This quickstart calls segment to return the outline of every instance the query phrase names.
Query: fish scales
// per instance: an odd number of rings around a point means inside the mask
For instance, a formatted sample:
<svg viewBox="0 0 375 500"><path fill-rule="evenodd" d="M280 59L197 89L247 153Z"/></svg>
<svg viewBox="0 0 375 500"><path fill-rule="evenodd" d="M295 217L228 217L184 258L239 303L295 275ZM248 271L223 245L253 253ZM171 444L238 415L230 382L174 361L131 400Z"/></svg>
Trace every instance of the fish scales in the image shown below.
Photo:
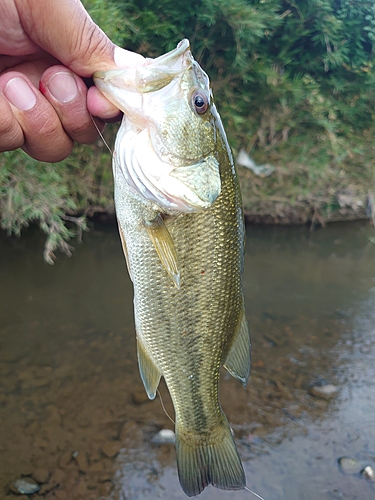
<svg viewBox="0 0 375 500"><path fill-rule="evenodd" d="M199 494L208 483L223 489L240 489L245 487L244 473L227 420L221 408L218 394L220 370L222 365L245 386L249 375L250 343L244 313L242 282L244 243L244 229L241 196L231 154L220 119L211 100L208 116L201 131L193 133L193 140L198 144L210 129L211 134L206 143L205 156L193 158L193 169L205 169L201 177L186 172L182 159L194 155L194 146L180 144L177 165L185 169L181 178L192 191L199 189L199 201L189 200L177 210L166 203L164 195L148 195L155 187L135 187L143 172L132 180L124 172L122 164L122 137L119 133L116 143L114 160L115 202L120 232L128 267L134 288L134 304L140 372L149 397L154 398L161 375L165 380L175 408L177 461L181 485L188 496ZM175 58L184 56L181 72L193 69L198 73L197 82L201 82L205 75L192 59L187 41L182 41L176 50L158 59L169 57L176 67ZM149 129L147 143L153 142L156 149L161 144L167 164L177 156L171 145L171 137L181 136L181 132L166 134L168 127L162 119L162 134L155 139ZM142 130L137 121L124 117L124 131L139 136ZM100 74L95 81L108 98L114 97L102 83L103 78ZM184 120L181 126L185 133L184 142L189 141L189 120ZM199 181L208 175L208 187L201 190ZM126 168L138 167L135 153L130 166L128 157ZM218 191L214 169L217 164L220 186ZM178 196L167 193L167 197L179 203ZM179 121L174 112L174 128L178 126ZM202 203L205 207L195 207L195 203ZM126 147L134 147L131 141ZM154 197L160 196L160 204Z"/></svg>

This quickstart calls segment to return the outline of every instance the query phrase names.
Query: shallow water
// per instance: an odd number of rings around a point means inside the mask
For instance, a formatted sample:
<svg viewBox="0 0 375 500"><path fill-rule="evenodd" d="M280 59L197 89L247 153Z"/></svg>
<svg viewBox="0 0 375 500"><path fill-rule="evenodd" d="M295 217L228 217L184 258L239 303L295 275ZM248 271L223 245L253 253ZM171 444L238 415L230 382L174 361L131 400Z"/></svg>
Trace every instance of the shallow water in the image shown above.
<svg viewBox="0 0 375 500"><path fill-rule="evenodd" d="M38 477L42 488L33 498L82 499L134 500L186 498L178 483L173 445L152 445L150 439L161 428L174 428L157 400L147 401L138 373L136 360L131 287L115 227L94 226L84 237L83 245L76 245L72 259L60 256L52 268L42 261L43 236L36 231L27 231L21 239L0 237L0 498L14 498L8 485L21 476ZM232 426L246 473L248 486L267 500L299 500L332 499L367 500L375 497L375 484L356 474L343 474L338 467L338 458L347 456L358 459L362 465L375 465L375 246L370 240L374 231L368 224L336 224L311 233L305 228L248 228L244 285L247 310L253 340L253 369L247 391L223 371L221 386L222 404ZM243 500L254 498L248 491L225 492L209 487L198 498ZM339 393L329 401L309 395L310 386L326 383L339 387ZM161 392L167 411L174 415L166 389L162 383Z"/></svg>

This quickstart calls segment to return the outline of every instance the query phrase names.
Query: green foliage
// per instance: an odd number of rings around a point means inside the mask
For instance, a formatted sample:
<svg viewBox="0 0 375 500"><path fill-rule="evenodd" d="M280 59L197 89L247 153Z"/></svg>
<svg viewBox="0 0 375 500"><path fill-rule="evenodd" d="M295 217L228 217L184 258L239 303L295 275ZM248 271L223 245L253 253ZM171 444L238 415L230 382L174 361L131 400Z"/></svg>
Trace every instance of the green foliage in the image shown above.
<svg viewBox="0 0 375 500"><path fill-rule="evenodd" d="M236 152L242 147L253 156L257 163L271 163L277 167L272 177L261 179L245 169L239 169L247 212L273 215L281 218L294 209L315 215L319 211L327 216L339 206L337 192L348 189L363 199L374 184L373 157L375 86L374 60L375 40L375 2L367 0L195 0L180 3L174 0L83 0L95 20L117 44L151 57L157 56L175 47L182 38L189 38L194 56L210 76L216 101L231 143ZM1 223L6 230L18 233L29 221L37 221L48 236L46 254L49 259L56 248L69 252L67 243L72 231L66 228L66 215L83 215L112 207L110 157L96 144L93 148L80 146L67 161L53 166L32 161L25 155L17 153L2 155L0 161L0 195Z"/></svg>
<svg viewBox="0 0 375 500"><path fill-rule="evenodd" d="M181 3L170 0L151 0L125 1L107 0L107 5L116 6L117 14L128 23L116 36L122 46L152 57L172 49L181 38L189 37L194 56L210 76L216 101L231 143L235 150L243 148L260 163L265 162L277 165L277 174L268 179L256 179L253 174L240 171L243 185L245 206L249 211L272 210L275 205L269 202L275 197L287 210L302 205L313 207L338 204L334 193L348 186L365 198L368 187L373 182L372 165L373 150L372 143L375 96L374 56L375 40L375 3L367 0L243 0L197 0Z"/></svg>
<svg viewBox="0 0 375 500"><path fill-rule="evenodd" d="M102 145L90 148L77 146L73 155L68 159L57 164L39 163L20 151L2 153L0 157L0 226L9 233L20 235L22 228L32 223L37 223L47 236L44 253L45 260L52 265L55 256L54 251L59 250L70 256L71 248L68 242L75 234L80 239L82 231L86 229L86 215L91 211L111 210L112 202L112 178L110 168L110 155L102 152Z"/></svg>

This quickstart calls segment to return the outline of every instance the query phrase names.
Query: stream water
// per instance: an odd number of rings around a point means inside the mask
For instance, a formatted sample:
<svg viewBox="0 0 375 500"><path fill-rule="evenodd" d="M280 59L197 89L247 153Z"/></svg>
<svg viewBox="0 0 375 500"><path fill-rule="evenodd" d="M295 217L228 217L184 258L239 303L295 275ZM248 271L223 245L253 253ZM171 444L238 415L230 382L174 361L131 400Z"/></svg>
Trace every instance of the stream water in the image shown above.
<svg viewBox="0 0 375 500"><path fill-rule="evenodd" d="M112 500L185 499L177 478L174 445L152 445L151 438L162 428L174 429L158 399L148 402L139 377L136 359L131 284L128 277L116 227L95 225L75 249L71 258L59 255L55 266L44 264L42 257L44 238L37 230L27 230L20 240L0 234L0 499L15 499L12 483L22 477L25 481L34 476L42 488L30 498ZM221 382L222 404L233 429L249 487L267 500L367 500L375 498L375 482L363 477L359 470L368 465L375 467L375 258L374 229L366 223L333 224L327 228L311 232L306 228L248 227L244 283L247 312L253 341L253 369L247 390L223 371ZM227 492L208 487L200 496L201 500L217 499L245 500L255 498L247 491ZM329 400L311 395L312 387L333 384L339 391ZM352 473L341 470L338 460L343 457L355 458ZM160 390L167 412L173 416L173 409L163 382Z"/></svg>

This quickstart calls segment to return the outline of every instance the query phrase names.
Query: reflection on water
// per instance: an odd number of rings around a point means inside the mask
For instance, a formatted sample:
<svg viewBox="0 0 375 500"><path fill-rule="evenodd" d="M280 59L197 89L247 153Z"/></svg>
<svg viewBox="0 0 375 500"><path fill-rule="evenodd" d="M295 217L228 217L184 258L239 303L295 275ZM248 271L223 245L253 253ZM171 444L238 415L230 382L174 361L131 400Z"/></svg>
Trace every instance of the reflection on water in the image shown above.
<svg viewBox="0 0 375 500"><path fill-rule="evenodd" d="M41 484L41 491L34 498L139 500L148 499L184 499L176 474L174 447L152 445L149 440L159 429L173 427L158 401L147 401L139 377L136 362L131 288L115 227L94 227L75 250L72 258L60 257L52 268L42 262L43 236L31 230L19 240L0 236L0 496L14 498L8 484L21 476L34 476ZM223 405L234 431L250 488L269 500L303 500L328 499L367 500L375 497L375 483L364 479L359 474L345 475L338 468L337 459L348 455L375 466L375 246L367 239L374 232L367 224L339 224L311 233L305 228L248 228L246 263L244 283L248 315L253 341L253 369L248 389L244 391L238 382L223 373L221 391ZM252 497L248 492L225 492L208 487L199 498L244 500ZM311 386L326 383L339 387L339 394L329 402L310 395ZM162 384L161 391L167 411L174 414L166 389Z"/></svg>

